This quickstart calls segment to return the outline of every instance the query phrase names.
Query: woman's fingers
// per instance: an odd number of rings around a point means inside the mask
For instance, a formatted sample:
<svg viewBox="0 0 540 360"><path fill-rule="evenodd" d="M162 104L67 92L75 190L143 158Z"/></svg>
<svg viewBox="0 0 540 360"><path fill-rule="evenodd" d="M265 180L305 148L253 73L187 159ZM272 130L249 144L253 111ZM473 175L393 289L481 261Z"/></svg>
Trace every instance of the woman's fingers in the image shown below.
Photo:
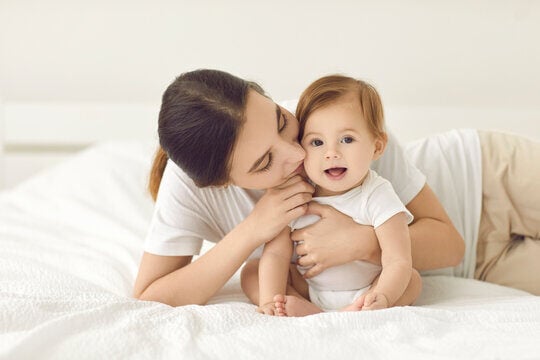
<svg viewBox="0 0 540 360"><path fill-rule="evenodd" d="M298 242L303 241L305 237L304 232L304 230L305 228L301 229L297 229L292 232L290 236L292 241ZM308 209L309 205L306 205L306 210Z"/></svg>
<svg viewBox="0 0 540 360"><path fill-rule="evenodd" d="M284 202L284 204L286 211L290 211L302 205L306 205L306 209L305 209L307 212L307 203L309 203L310 202L312 198L312 194L308 193L299 193L292 196Z"/></svg>
<svg viewBox="0 0 540 360"><path fill-rule="evenodd" d="M312 259L310 255L299 255L298 259L297 260L297 264L303 267L310 267L315 265L315 261Z"/></svg>
<svg viewBox="0 0 540 360"><path fill-rule="evenodd" d="M307 210L307 204L303 204L289 210L287 213L287 224L288 224L293 220L305 214Z"/></svg>
<svg viewBox="0 0 540 360"><path fill-rule="evenodd" d="M305 182L303 178L299 175L295 175L283 183L274 188L277 189L284 189L290 186L299 182Z"/></svg>
<svg viewBox="0 0 540 360"><path fill-rule="evenodd" d="M315 264L304 273L303 277L306 279L312 278L313 277L321 273L324 269L321 264Z"/></svg>
<svg viewBox="0 0 540 360"><path fill-rule="evenodd" d="M259 233L260 237L266 241L273 237L293 220L305 214L308 207L307 203L311 201L314 190L313 186L306 182L299 176L294 176L278 187L267 190L263 196L257 203L250 216L261 230Z"/></svg>
<svg viewBox="0 0 540 360"><path fill-rule="evenodd" d="M297 242L296 245L295 250L297 255L299 256L303 256L307 254L307 252L305 244L302 242Z"/></svg>
<svg viewBox="0 0 540 360"><path fill-rule="evenodd" d="M288 187L281 190L281 196L283 200L287 200L296 195L299 194L303 193L308 194L311 196L314 192L315 190L313 186L305 182L297 182Z"/></svg>

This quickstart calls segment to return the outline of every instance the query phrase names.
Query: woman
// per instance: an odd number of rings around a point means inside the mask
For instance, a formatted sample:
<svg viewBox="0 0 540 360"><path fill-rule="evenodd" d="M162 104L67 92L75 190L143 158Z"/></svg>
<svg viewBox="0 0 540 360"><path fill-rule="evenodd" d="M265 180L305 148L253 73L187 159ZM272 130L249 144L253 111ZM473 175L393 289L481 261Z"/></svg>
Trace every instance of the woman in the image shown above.
<svg viewBox="0 0 540 360"><path fill-rule="evenodd" d="M297 142L298 123L294 116L267 97L259 86L223 72L214 70L197 70L180 75L164 92L159 119L159 135L161 148L157 153L151 176L150 190L155 197L159 186L154 213L133 294L139 299L159 301L170 305L205 304L258 248L275 237L291 220L307 213L316 213L322 218L318 223L290 234L293 241L304 241L297 248L301 266L312 266L305 276L314 276L326 268L358 259L380 264L380 249L372 227L356 224L353 220L329 207L318 204L308 204L314 189L300 177L305 153ZM458 265L463 257L464 247L463 240L429 186L425 182L425 176L408 161L391 136L387 149L375 170L390 181L415 220L409 227L412 244L413 266L419 271ZM203 238L215 242L215 246L192 263L192 256L198 254ZM252 302L258 300L257 292L248 290ZM288 288L292 292L305 290Z"/></svg>

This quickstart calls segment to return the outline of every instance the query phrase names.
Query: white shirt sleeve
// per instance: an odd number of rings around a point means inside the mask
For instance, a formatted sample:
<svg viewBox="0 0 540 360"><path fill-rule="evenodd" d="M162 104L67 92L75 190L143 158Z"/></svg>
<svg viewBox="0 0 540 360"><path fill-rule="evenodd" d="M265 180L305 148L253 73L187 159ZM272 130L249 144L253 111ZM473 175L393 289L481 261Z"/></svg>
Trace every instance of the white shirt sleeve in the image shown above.
<svg viewBox="0 0 540 360"><path fill-rule="evenodd" d="M378 174L389 181L403 204L408 204L420 191L426 183L426 176L416 167L413 164L406 155L401 145L392 133L388 130L388 142L385 151L380 159L373 162L372 167Z"/></svg>
<svg viewBox="0 0 540 360"><path fill-rule="evenodd" d="M412 215L403 204L393 189L390 183L383 179L379 178L371 192L366 202L366 208L367 216L374 228L378 227L395 215L401 212L405 213L407 217L407 224L411 223L413 219Z"/></svg>
<svg viewBox="0 0 540 360"><path fill-rule="evenodd" d="M197 198L196 185L184 174L180 168L169 160L165 169L160 186L151 222L144 245L144 250L152 254L170 256L186 256L199 254L204 239L210 239L216 236L211 228L204 220L203 210L201 208L202 200Z"/></svg>

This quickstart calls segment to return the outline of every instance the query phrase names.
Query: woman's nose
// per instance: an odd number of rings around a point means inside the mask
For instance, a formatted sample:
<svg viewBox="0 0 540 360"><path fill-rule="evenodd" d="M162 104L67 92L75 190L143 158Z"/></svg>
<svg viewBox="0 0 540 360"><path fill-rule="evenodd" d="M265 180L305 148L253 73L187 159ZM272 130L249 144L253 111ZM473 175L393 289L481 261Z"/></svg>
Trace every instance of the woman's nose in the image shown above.
<svg viewBox="0 0 540 360"><path fill-rule="evenodd" d="M280 152L285 155L284 157L288 163L297 163L304 160L306 155L305 151L300 144L296 141L287 141L285 140L281 142Z"/></svg>

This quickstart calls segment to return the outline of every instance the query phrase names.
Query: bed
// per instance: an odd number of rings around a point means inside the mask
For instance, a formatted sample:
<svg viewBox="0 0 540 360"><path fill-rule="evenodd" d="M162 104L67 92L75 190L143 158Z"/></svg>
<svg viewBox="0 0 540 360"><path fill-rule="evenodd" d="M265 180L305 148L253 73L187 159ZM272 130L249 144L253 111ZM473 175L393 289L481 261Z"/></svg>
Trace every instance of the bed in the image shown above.
<svg viewBox="0 0 540 360"><path fill-rule="evenodd" d="M521 291L468 279L441 275L424 277L424 289L416 306L394 308L371 312L320 314L303 318L280 318L261 315L240 291L238 272L206 306L171 307L160 303L134 300L131 293L153 204L145 189L152 154L155 148L154 141L113 141L97 144L38 174L18 186L0 193L0 359L271 359L283 358L334 359L366 358L485 359L531 359L540 357L540 298ZM205 243L203 252L211 246Z"/></svg>

